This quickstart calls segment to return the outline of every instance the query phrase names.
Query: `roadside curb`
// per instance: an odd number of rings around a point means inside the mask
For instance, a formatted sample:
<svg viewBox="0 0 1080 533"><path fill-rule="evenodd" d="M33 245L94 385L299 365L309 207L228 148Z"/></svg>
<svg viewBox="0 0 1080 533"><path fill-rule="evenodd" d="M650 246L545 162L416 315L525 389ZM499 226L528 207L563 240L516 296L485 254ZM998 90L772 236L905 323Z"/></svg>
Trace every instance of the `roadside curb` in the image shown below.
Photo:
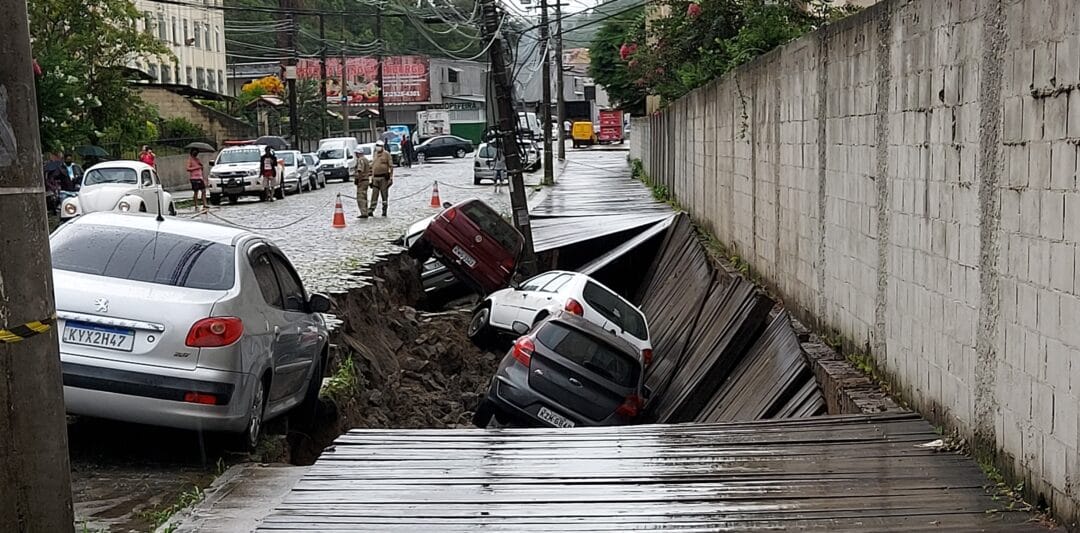
<svg viewBox="0 0 1080 533"><path fill-rule="evenodd" d="M215 479L206 490L204 499L193 507L177 513L156 529L154 533L175 533L252 531L285 497L308 469L308 467L283 464L243 463L231 467ZM217 505L227 503L219 510Z"/></svg>

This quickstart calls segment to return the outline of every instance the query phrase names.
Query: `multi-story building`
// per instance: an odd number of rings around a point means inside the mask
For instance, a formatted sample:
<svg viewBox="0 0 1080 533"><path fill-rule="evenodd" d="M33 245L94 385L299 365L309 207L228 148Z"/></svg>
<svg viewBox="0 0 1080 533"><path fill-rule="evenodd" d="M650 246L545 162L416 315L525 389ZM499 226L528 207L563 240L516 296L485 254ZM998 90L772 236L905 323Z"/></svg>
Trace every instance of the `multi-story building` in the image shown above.
<svg viewBox="0 0 1080 533"><path fill-rule="evenodd" d="M143 58L136 61L134 66L149 75L154 83L184 85L220 94L226 94L226 52L223 12L220 8L223 0L197 0L181 3L164 3L153 0L134 0L135 7L144 14L139 27L167 45L176 59Z"/></svg>

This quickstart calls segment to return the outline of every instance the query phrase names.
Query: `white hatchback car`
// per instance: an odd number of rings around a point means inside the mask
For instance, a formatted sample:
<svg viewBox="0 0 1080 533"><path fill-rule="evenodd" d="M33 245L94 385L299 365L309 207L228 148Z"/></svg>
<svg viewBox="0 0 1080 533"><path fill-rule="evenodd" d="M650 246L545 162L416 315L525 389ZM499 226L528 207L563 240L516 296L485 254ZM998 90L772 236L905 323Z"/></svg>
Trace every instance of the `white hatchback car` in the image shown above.
<svg viewBox="0 0 1080 533"><path fill-rule="evenodd" d="M254 447L264 422L298 407L313 415L328 353L328 332L322 315L331 305L324 295L307 293L290 262L272 242L248 232L218 225L174 218L159 222L153 216L93 213L60 227L50 237L66 409L72 414L193 430L219 431L240 434L244 445Z"/></svg>
<svg viewBox="0 0 1080 533"><path fill-rule="evenodd" d="M176 211L171 195L163 189L155 169L148 165L139 161L111 161L94 165L85 172L80 190L77 196L63 200L60 211L60 219L70 219L84 214L101 211L140 212L158 213L159 207L164 214L175 215Z"/></svg>
<svg viewBox="0 0 1080 533"><path fill-rule="evenodd" d="M585 274L557 270L543 273L524 282L518 286L494 292L478 305L466 333L472 340L482 339L493 328L509 332L514 332L514 323L535 324L560 309L580 316L627 341L641 351L645 364L652 363L652 346L646 318L639 309L605 286Z"/></svg>

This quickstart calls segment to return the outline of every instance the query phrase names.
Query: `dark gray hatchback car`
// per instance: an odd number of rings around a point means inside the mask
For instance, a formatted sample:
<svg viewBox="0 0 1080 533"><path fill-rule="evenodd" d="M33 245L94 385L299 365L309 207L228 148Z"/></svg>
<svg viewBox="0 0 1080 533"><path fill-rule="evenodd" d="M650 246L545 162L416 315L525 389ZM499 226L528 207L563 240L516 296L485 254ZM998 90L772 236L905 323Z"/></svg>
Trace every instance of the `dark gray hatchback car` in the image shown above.
<svg viewBox="0 0 1080 533"><path fill-rule="evenodd" d="M635 421L644 403L643 366L641 352L625 341L586 320L568 313L558 313L538 323L525 335L519 338L501 363L485 398L477 408L473 421L478 427L487 427L494 415L500 422L530 426L569 427L581 426L626 425ZM516 322L515 329L524 334L527 325Z"/></svg>

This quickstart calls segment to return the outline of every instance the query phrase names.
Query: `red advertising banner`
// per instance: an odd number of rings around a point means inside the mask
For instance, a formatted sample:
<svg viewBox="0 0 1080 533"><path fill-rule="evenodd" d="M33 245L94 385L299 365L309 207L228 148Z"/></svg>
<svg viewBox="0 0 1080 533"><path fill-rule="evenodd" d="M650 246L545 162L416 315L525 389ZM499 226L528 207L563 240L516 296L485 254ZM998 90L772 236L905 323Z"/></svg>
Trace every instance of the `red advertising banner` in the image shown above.
<svg viewBox="0 0 1080 533"><path fill-rule="evenodd" d="M384 102L388 104L395 103L423 103L430 101L429 65L427 56L389 56L383 58L383 79L385 87ZM346 57L345 66L346 89L344 93L350 104L377 104L380 89L377 82L378 61L374 56ZM343 91L341 86L342 70L341 58L327 58L327 98L330 103L340 103ZM298 79L320 79L320 65L318 59L300 59L297 68Z"/></svg>

